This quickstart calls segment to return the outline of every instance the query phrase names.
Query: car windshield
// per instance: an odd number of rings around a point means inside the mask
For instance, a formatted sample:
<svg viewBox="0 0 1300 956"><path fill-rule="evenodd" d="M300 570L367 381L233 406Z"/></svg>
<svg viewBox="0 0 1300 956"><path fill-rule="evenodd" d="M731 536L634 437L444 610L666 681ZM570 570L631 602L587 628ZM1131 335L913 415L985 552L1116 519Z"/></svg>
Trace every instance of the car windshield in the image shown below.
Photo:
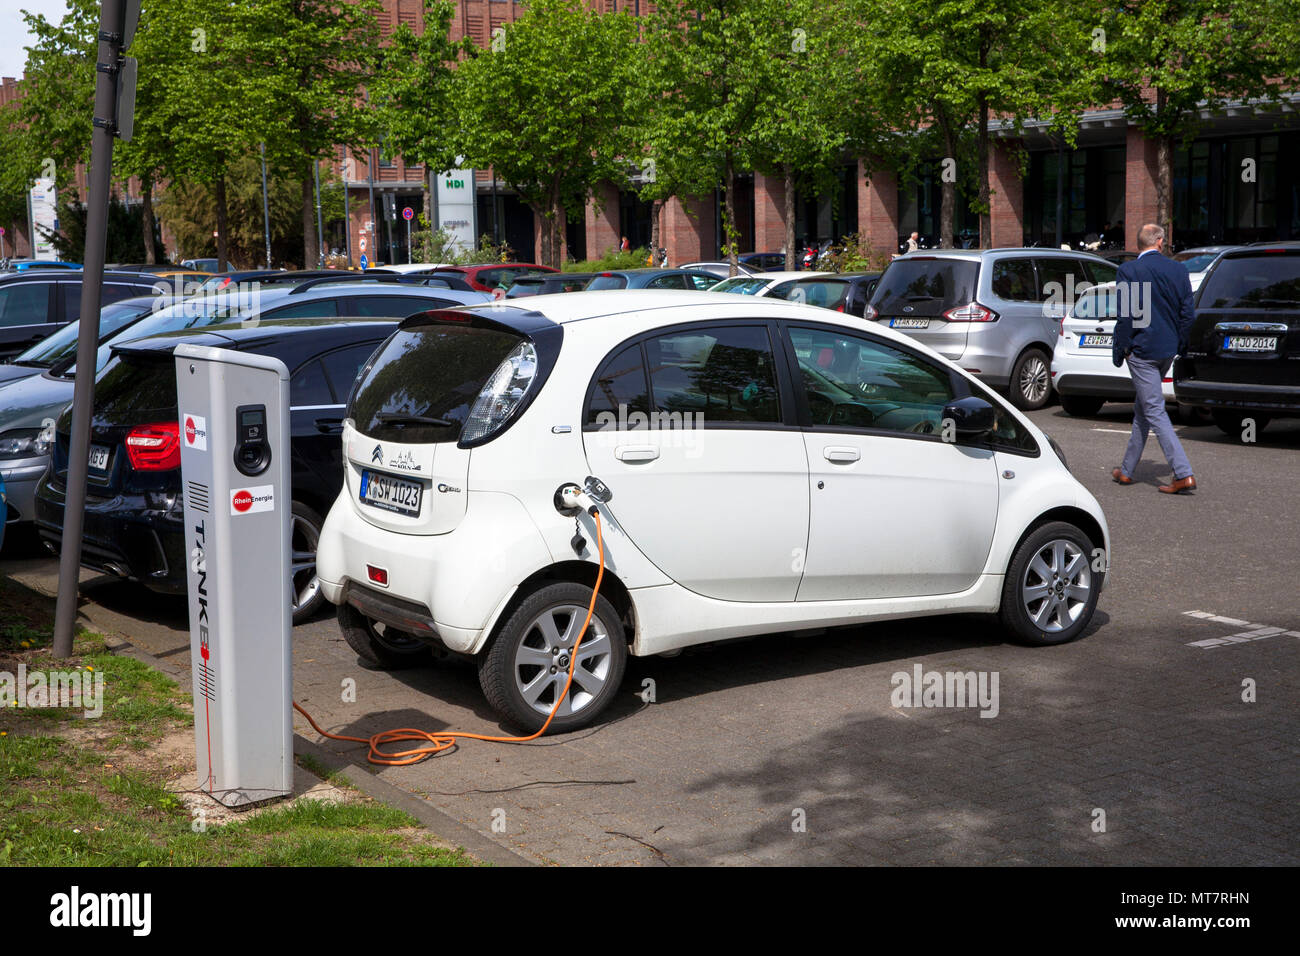
<svg viewBox="0 0 1300 956"><path fill-rule="evenodd" d="M1073 318L1082 319L1108 320L1116 318L1118 306L1115 283L1089 288L1078 295L1070 314Z"/></svg>
<svg viewBox="0 0 1300 956"><path fill-rule="evenodd" d="M1228 257L1221 262L1206 281L1198 307L1216 309L1254 308L1273 306L1292 308L1300 306L1300 250L1288 250L1283 254L1262 252L1258 254Z"/></svg>
<svg viewBox="0 0 1300 956"><path fill-rule="evenodd" d="M842 303L850 286L847 281L838 279L807 279L781 285L768 295L792 301L827 308L834 308Z"/></svg>
<svg viewBox="0 0 1300 956"><path fill-rule="evenodd" d="M1204 271L1217 257L1218 253L1179 253L1174 258L1185 266L1189 273L1198 273Z"/></svg>
<svg viewBox="0 0 1300 956"><path fill-rule="evenodd" d="M79 332L79 323L70 323L16 357L15 364L36 365L48 367L71 355L75 354ZM137 303L128 305L117 303L103 306L100 313L99 338L108 337L147 311L148 307Z"/></svg>
<svg viewBox="0 0 1300 956"><path fill-rule="evenodd" d="M769 280L742 276L735 276L723 280L712 287L711 291L745 295L756 295L767 285Z"/></svg>
<svg viewBox="0 0 1300 956"><path fill-rule="evenodd" d="M142 319L130 327L122 338L122 342L136 340L171 331L202 328L231 321L255 321L259 315L258 299L233 295L225 296L200 296L179 302ZM101 371L111 355L111 345L107 343L100 346L97 357L96 370ZM74 364L61 373L68 377L74 376L76 368ZM115 341L112 345L121 344Z"/></svg>

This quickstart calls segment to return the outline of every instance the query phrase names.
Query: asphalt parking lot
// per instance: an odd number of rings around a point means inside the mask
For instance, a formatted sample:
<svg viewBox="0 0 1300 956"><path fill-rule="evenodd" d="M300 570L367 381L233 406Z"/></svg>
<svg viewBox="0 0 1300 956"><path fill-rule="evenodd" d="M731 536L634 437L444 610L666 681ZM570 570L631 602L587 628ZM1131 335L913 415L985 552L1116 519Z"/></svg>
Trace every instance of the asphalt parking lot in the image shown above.
<svg viewBox="0 0 1300 956"><path fill-rule="evenodd" d="M468 742L456 751L410 767L384 768L381 776L532 861L568 864L1097 864L1247 865L1300 863L1298 846L1300 611L1295 572L1300 560L1300 422L1272 423L1253 445L1241 446L1212 427L1178 427L1200 486L1193 496L1165 496L1155 490L1170 475L1153 437L1131 488L1109 480L1126 442L1132 406L1108 404L1098 417L1075 419L1053 406L1032 416L1063 445L1073 472L1099 497L1115 544L1113 570L1090 632L1069 646L1034 649L1006 643L993 621L967 615L830 631L818 636L775 635L659 658L631 660L620 699L597 727L519 747ZM295 698L332 732L363 736L394 727L501 733L470 665L449 663L392 673L363 670L327 614L294 630ZM189 667L185 602L157 597L134 586L86 576L82 611L96 626L121 635L174 667ZM982 672L998 679L997 716L982 717L979 708L895 707L893 675L922 672ZM31 542L17 541L0 560L0 572L52 593L58 567ZM364 747L326 743L364 764ZM356 680L356 702L342 701L346 679ZM297 733L319 740L307 722L296 716Z"/></svg>

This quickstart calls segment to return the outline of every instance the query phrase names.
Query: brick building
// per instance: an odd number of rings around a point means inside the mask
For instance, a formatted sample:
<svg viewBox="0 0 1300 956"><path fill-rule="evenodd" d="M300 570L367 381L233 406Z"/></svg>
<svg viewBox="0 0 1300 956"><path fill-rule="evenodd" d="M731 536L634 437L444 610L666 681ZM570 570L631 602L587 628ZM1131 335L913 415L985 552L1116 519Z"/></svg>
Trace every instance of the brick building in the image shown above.
<svg viewBox="0 0 1300 956"><path fill-rule="evenodd" d="M1118 109L1100 108L1084 114L1077 149L1061 151L1038 124L1028 123L1018 139L999 127L993 130L990 164L992 241L995 245L1056 244L1058 234L1069 243L1104 232L1132 249L1139 225L1156 217L1156 148ZM1300 93L1283 106L1239 104L1204 119L1200 135L1174 155L1174 227L1178 246L1300 236ZM905 182L891 169L846 157L836 176L835 196L795 196L796 244L857 234L861 242L885 254L896 250L899 240L915 229L932 242L937 238L940 195L938 168ZM326 224L325 248L350 251L354 263L364 247L370 262L406 262L408 254L403 208L421 214L430 180L425 168L381 159L379 148L351 153L340 147L331 163L334 178L347 182L348 222ZM613 250L626 235L634 247L650 245L650 207L632 192L605 183L579 223L568 223L566 253L579 259ZM472 215L460 220L467 234L508 242L522 260L538 256L538 230L531 212L489 169L465 175L472 184ZM673 263L717 257L721 240L721 194L671 199L662 212L663 242ZM736 202L741 251L780 251L785 236L783 183L755 173L741 176ZM495 30L521 15L524 5L514 0L458 0L451 31L486 47ZM381 27L387 33L402 22L422 30L422 0L382 0ZM649 12L652 5L642 0L587 0L603 11ZM979 234L977 220L959 196L954 227L959 237ZM18 95L13 79L0 85L0 104Z"/></svg>

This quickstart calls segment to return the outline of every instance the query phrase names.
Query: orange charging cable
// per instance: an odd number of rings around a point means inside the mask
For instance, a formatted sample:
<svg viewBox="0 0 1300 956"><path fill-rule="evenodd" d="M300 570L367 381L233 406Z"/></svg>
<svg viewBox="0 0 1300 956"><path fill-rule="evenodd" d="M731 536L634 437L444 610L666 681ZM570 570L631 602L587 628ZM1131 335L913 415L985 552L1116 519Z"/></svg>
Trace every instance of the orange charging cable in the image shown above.
<svg viewBox="0 0 1300 956"><path fill-rule="evenodd" d="M603 576L604 564L602 526L599 511L593 507L591 513L595 519L598 551L598 572L591 600L582 628L570 654L568 677L566 684L542 727L529 736L495 736L463 732L435 733L409 728L394 729L380 732L368 738L333 734L322 729L305 709L294 700L293 708L303 715L319 734L329 739L365 743L369 746L368 761L376 765L399 766L417 763L431 756L455 747L457 739L468 739L515 744L529 742L543 735L569 692L577 659L577 651L590 625ZM410 741L425 741L430 745L409 750L387 752L380 748L385 745Z"/></svg>

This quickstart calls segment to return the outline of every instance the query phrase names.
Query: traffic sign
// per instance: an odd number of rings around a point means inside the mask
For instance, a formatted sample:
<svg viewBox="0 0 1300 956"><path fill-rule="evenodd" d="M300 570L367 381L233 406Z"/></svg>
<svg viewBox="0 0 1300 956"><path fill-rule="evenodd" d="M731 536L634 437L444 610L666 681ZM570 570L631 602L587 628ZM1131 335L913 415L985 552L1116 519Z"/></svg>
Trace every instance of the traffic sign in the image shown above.
<svg viewBox="0 0 1300 956"><path fill-rule="evenodd" d="M365 252L367 248L367 241L364 236L360 238L360 251Z"/></svg>
<svg viewBox="0 0 1300 956"><path fill-rule="evenodd" d="M360 258L360 269L365 270L369 268L369 262L367 256L363 253Z"/></svg>
<svg viewBox="0 0 1300 956"><path fill-rule="evenodd" d="M404 207L402 214L404 219L409 223L414 217L414 213L412 207Z"/></svg>
<svg viewBox="0 0 1300 956"><path fill-rule="evenodd" d="M4 227L0 227L0 237L2 237L6 235L6 231Z"/></svg>

